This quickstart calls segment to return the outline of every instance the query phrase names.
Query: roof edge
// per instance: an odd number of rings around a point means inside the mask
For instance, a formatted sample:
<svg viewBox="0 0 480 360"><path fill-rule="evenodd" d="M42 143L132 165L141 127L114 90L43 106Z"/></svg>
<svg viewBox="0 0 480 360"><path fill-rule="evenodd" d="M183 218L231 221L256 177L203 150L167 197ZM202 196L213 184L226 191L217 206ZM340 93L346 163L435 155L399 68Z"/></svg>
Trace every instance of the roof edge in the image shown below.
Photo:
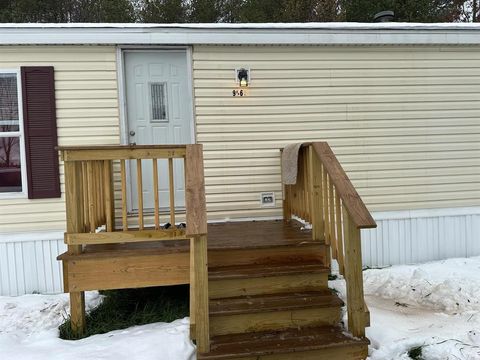
<svg viewBox="0 0 480 360"><path fill-rule="evenodd" d="M271 23L249 24L137 24L79 23L57 24L16 24L2 23L0 27L0 45L29 44L76 44L165 45L226 44L259 44L348 45L428 44L463 45L480 45L480 23L434 23L430 24L410 23Z"/></svg>

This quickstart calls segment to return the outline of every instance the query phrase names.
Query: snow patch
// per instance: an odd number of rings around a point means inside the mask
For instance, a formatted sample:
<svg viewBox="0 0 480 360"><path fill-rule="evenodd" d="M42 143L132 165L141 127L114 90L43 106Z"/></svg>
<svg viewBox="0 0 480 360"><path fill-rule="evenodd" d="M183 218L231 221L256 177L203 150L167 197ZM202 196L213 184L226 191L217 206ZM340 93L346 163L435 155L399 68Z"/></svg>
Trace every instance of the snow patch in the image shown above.
<svg viewBox="0 0 480 360"><path fill-rule="evenodd" d="M188 318L178 320L171 323L158 323L134 327L93 336L77 341L67 341L59 338L58 326L63 322L69 312L69 298L67 293L58 295L27 295L16 297L0 297L0 338L1 360L62 360L66 359L75 360L95 359L110 360L151 360L155 359L170 360L195 360L195 348L189 338L189 322ZM86 307L88 311L99 305L103 297L96 292L86 292Z"/></svg>
<svg viewBox="0 0 480 360"><path fill-rule="evenodd" d="M371 326L365 331L371 343L369 349L370 360L410 360L408 353L412 348L421 347L423 360L480 360L480 257L473 258L461 258L415 265L397 266L381 269L364 270L364 289L371 318ZM341 298L346 299L345 281L341 278L328 283L336 290ZM347 315L344 310L343 322L348 323Z"/></svg>
<svg viewBox="0 0 480 360"><path fill-rule="evenodd" d="M461 312L473 310L480 311L480 299L479 295L480 283L480 257L466 259L452 259L424 264L420 266L397 266L387 269L373 269L364 271L365 294L378 296L387 299L394 299L399 302L418 305L430 309L444 311L450 313Z"/></svg>

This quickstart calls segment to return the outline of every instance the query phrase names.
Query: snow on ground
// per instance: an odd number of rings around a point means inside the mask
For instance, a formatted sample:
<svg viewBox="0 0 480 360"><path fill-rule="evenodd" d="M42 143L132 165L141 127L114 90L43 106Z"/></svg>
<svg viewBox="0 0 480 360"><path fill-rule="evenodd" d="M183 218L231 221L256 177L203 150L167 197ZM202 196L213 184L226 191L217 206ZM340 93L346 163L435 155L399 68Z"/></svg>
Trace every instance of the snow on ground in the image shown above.
<svg viewBox="0 0 480 360"><path fill-rule="evenodd" d="M420 265L398 266L381 269L364 270L364 284L366 300L371 316L371 326L367 330L367 335L371 342L370 351L370 360L390 360L411 359L407 354L411 348L422 346L422 359L429 360L480 360L480 257L466 259L462 258L435 262ZM330 286L338 290L341 296L345 298L345 285L343 280L330 281Z"/></svg>
<svg viewBox="0 0 480 360"><path fill-rule="evenodd" d="M410 349L422 345L423 360L480 360L480 257L467 259L452 259L419 265L398 266L382 269L364 270L365 293L371 316L371 327L366 330L370 341L370 360L406 360ZM88 359L97 360L195 360L195 349L189 338L189 324L187 318L168 323L159 323L129 328L91 337L77 341L66 341L58 339L58 325L62 323L68 312L68 295L29 295L17 297L0 297L0 360L58 360L62 359L81 360ZM86 298L87 310L97 306L101 301L101 296L94 292L88 292ZM341 297L345 297L345 285L343 280L330 281L330 286L338 290Z"/></svg>
<svg viewBox="0 0 480 360"><path fill-rule="evenodd" d="M68 295L28 295L17 297L0 297L0 360L62 360L66 359L75 360L122 360L151 360L155 359L170 360L194 360L195 349L189 338L189 323L188 318L175 321L171 323L159 323L134 327L93 336L77 341L66 341L58 338L58 327L64 320L68 313ZM96 292L86 292L86 304L87 310L94 308L101 302L101 296Z"/></svg>

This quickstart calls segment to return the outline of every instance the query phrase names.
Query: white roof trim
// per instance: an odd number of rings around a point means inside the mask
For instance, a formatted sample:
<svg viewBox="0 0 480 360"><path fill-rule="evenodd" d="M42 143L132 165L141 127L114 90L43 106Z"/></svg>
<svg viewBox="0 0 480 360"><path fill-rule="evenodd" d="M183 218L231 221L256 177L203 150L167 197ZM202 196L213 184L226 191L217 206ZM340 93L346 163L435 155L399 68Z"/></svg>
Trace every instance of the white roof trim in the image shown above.
<svg viewBox="0 0 480 360"><path fill-rule="evenodd" d="M405 23L274 23L250 24L100 24L69 23L71 24L0 24L0 45L27 44L93 44L152 45L237 44L259 44L352 45L378 45L393 44L416 45L428 44L439 45L480 45L480 24L454 23L427 24Z"/></svg>

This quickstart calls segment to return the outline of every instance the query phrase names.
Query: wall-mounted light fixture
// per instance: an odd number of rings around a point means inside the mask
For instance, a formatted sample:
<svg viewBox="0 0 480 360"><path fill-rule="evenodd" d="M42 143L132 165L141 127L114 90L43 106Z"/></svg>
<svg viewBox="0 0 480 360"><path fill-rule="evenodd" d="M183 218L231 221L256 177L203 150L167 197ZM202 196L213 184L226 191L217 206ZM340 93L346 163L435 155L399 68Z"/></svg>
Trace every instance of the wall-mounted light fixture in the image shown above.
<svg viewBox="0 0 480 360"><path fill-rule="evenodd" d="M241 68L237 69L236 70L236 80L240 87L248 87L248 86L250 82L250 73L249 69Z"/></svg>

